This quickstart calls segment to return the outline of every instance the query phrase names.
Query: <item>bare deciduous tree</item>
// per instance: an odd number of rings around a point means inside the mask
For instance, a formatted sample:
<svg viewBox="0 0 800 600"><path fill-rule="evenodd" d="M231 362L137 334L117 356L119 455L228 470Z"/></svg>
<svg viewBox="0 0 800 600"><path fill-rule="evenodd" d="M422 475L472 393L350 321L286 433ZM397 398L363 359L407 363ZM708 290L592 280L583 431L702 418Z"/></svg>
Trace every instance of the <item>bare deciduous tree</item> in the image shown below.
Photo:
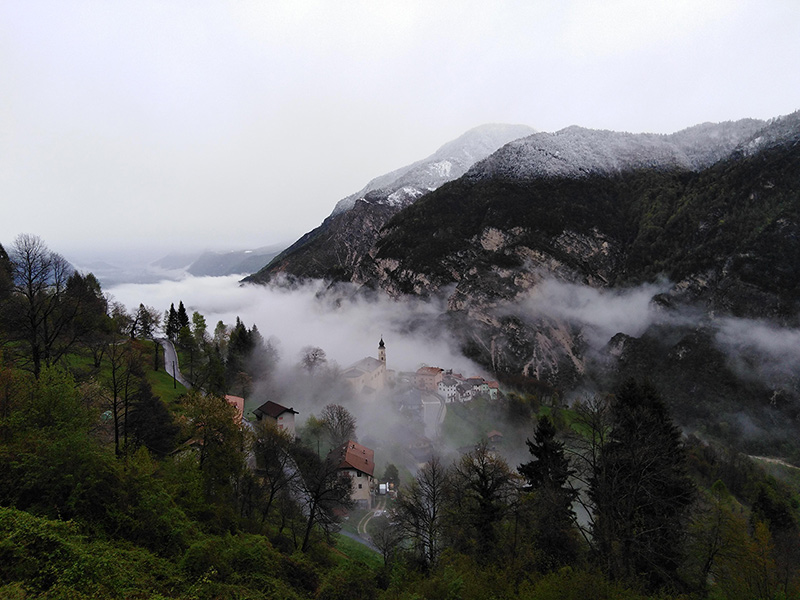
<svg viewBox="0 0 800 600"><path fill-rule="evenodd" d="M321 348L317 347L307 346L301 350L301 364L310 374L316 371L327 363L327 359L325 351Z"/></svg>
<svg viewBox="0 0 800 600"><path fill-rule="evenodd" d="M327 404L320 415L324 430L331 444L335 448L343 444L349 440L357 441L356 432L356 419L347 409L340 405L336 404Z"/></svg>
<svg viewBox="0 0 800 600"><path fill-rule="evenodd" d="M410 540L418 558L427 565L435 564L442 549L442 533L444 522L444 513L448 473L437 457L433 457L420 470L414 480L399 494L393 514L393 518L402 532L404 537Z"/></svg>
<svg viewBox="0 0 800 600"><path fill-rule="evenodd" d="M37 378L43 364L48 365L57 361L69 345L57 351L55 345L76 313L77 304L64 302L68 279L72 273L71 266L62 256L50 250L39 237L29 234L20 234L14 241L10 257L13 270L14 293L20 301L19 309L21 314L18 320L21 340L27 344L32 371Z"/></svg>

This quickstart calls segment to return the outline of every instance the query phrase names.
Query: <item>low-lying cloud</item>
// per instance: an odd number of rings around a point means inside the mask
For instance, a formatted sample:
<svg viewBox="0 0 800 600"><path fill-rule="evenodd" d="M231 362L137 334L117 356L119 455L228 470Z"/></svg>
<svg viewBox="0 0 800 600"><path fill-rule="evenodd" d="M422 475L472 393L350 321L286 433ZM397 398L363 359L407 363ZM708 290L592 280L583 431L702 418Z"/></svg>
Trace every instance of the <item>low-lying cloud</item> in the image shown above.
<svg viewBox="0 0 800 600"><path fill-rule="evenodd" d="M747 379L764 381L773 386L784 384L800 375L800 330L781 327L765 321L738 318L725 318L719 320L715 338L716 345L728 355L730 365L738 375Z"/></svg>
<svg viewBox="0 0 800 600"><path fill-rule="evenodd" d="M664 281L639 287L613 290L599 289L577 284L560 282L553 279L546 279L532 291L530 295L522 304L522 309L527 315L535 317L546 317L566 321L582 330L588 342L594 347L600 347L616 334L621 332L634 337L638 337L657 320L665 318L664 312L651 302L655 295L668 291L670 284Z"/></svg>
<svg viewBox="0 0 800 600"><path fill-rule="evenodd" d="M115 298L133 311L140 302L163 311L182 300L190 314L196 310L205 316L210 332L220 319L228 325L234 324L237 315L248 328L256 325L262 336L276 344L284 364L295 364L299 359L301 350L307 346L316 346L325 350L328 360L345 367L366 356L376 356L378 342L382 336L386 343L388 368L399 370L415 370L423 364L456 369L468 373L478 373L480 368L453 349L458 345L435 323L446 307L440 302L409 299L399 302L384 297L368 298L350 293L350 289L345 287L333 291L333 296L343 301L332 300L323 282L315 281L293 289L252 285L240 285L237 276L224 277L187 277L178 281L164 281L153 284L121 284L108 290Z"/></svg>

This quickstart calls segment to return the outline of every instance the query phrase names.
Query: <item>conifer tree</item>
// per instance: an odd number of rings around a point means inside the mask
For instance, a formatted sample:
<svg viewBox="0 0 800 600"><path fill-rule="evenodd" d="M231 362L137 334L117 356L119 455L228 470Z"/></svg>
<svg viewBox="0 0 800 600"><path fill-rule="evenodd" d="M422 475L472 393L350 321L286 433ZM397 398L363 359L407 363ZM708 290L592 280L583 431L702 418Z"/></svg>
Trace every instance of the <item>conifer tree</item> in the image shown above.
<svg viewBox="0 0 800 600"><path fill-rule="evenodd" d="M168 311L165 319L166 323L165 328L165 333L168 339L174 342L180 329L178 314L174 307L174 303L171 303L169 311Z"/></svg>
<svg viewBox="0 0 800 600"><path fill-rule="evenodd" d="M178 330L184 327L189 327L190 323L190 320L184 305L182 301L179 302L179 307L177 311Z"/></svg>
<svg viewBox="0 0 800 600"><path fill-rule="evenodd" d="M695 487L687 472L686 459L679 430L672 422L662 398L650 384L639 384L632 378L621 386L612 405L612 428L609 442L603 449L597 469L592 478L590 494L595 506L593 534L597 544L597 554L612 577L631 580L643 577L646 585L652 589L667 587L678 582L678 568L683 558L689 509L694 497Z"/></svg>
<svg viewBox="0 0 800 600"><path fill-rule="evenodd" d="M556 439L556 430L548 416L543 416L538 422L533 441L527 439L528 448L534 459L519 466L518 470L528 482L533 492L531 504L533 541L540 557L538 561L542 570L548 571L574 562L578 554L579 546L574 523L575 516L572 505L577 496L577 492L570 484L570 478L575 474L564 452L564 443Z"/></svg>

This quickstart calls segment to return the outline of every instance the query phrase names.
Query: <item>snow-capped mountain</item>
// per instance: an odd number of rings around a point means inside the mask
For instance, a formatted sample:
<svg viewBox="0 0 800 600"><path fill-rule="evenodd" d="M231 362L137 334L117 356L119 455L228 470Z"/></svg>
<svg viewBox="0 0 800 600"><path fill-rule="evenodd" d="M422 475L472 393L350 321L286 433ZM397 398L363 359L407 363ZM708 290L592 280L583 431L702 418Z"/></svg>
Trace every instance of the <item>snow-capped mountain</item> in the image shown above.
<svg viewBox="0 0 800 600"><path fill-rule="evenodd" d="M535 133L534 129L525 125L487 124L469 130L458 138L444 145L435 152L431 156L371 180L363 189L339 201L333 210L332 215L350 210L358 200L370 197L370 200L402 207L411 203L424 194L437 188L447 182L461 177L476 162L485 158L507 143L522 137Z"/></svg>
<svg viewBox="0 0 800 600"><path fill-rule="evenodd" d="M594 130L572 126L554 133L537 133L510 143L471 168L466 176L472 179L484 179L494 177L517 179L534 179L544 177L558 177L575 178L591 175L609 175L643 168L697 170L711 165L726 157L765 126L765 122L752 119L715 124L708 123L699 125L668 135L643 133L635 134L603 130Z"/></svg>

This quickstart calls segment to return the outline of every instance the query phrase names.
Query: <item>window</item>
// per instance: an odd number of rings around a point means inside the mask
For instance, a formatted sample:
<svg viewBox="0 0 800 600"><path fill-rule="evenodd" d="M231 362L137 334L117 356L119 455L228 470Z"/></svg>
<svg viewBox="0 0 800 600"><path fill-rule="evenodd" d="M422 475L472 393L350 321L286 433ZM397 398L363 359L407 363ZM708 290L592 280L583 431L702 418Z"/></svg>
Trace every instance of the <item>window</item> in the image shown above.
<svg viewBox="0 0 800 600"><path fill-rule="evenodd" d="M358 484L358 489L362 489L362 484Z"/></svg>
<svg viewBox="0 0 800 600"><path fill-rule="evenodd" d="M357 477L360 477L358 478L362 477L362 473L359 471L357 471Z"/></svg>

